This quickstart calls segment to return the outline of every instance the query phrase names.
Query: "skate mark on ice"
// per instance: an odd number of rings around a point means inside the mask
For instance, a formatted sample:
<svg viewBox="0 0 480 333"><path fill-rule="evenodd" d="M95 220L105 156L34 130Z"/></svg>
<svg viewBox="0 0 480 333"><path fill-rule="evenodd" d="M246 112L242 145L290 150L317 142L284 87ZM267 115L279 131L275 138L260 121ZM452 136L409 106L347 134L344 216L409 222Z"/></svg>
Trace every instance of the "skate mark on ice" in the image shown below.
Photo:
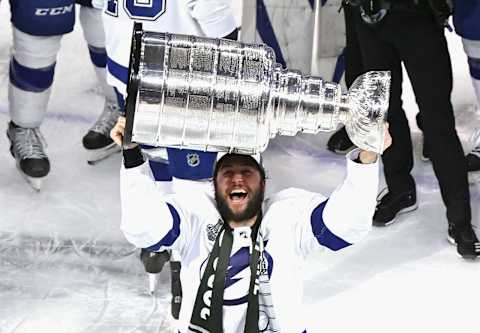
<svg viewBox="0 0 480 333"><path fill-rule="evenodd" d="M93 328L100 326L101 323L102 325L101 319L104 318L110 303L109 300L109 296L108 289L109 291L110 282L107 280L103 290L103 296L104 294L102 306L97 316L93 319L91 324L81 331L79 332L89 333L93 331Z"/></svg>

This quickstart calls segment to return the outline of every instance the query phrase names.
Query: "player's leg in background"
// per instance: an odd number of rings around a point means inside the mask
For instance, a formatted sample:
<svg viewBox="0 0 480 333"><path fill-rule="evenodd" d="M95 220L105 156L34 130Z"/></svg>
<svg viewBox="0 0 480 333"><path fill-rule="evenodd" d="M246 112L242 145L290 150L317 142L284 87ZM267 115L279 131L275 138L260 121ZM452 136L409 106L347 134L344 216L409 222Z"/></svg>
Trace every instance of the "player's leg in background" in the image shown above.
<svg viewBox="0 0 480 333"><path fill-rule="evenodd" d="M462 39L463 46L468 59L468 64L477 101L477 109L480 108L480 25L477 23L480 18L480 2L476 1L469 1L453 0L454 7L453 16L453 20L455 31ZM467 167L468 171L480 171L480 128L473 133L471 140L473 147L472 152L467 155ZM470 180L477 177L472 177L472 174L469 175Z"/></svg>
<svg viewBox="0 0 480 333"><path fill-rule="evenodd" d="M104 109L95 123L83 138L82 143L89 153L87 160L90 165L109 156L114 153L119 151L119 147L111 140L109 134L114 125L121 114L119 105L113 88L107 84L106 73L107 56L105 46L105 35L102 18L102 10L90 7L86 1L76 1L81 3L79 17L85 39L87 43L91 60L101 88L102 93L105 97Z"/></svg>
<svg viewBox="0 0 480 333"><path fill-rule="evenodd" d="M45 151L45 142L39 128L44 119L53 81L57 55L60 45L61 36L73 30L75 11L73 0L48 0L40 2L33 0L11 0L11 19L13 26L13 46L10 64L9 87L8 97L9 103L10 121L7 134L11 145L11 153L15 157L17 165L20 171L34 188L39 190L43 178L50 172L50 163Z"/></svg>
<svg viewBox="0 0 480 333"><path fill-rule="evenodd" d="M346 45L344 50L345 62L345 82L348 89L351 86L356 78L363 73L363 64L355 26L353 22L353 9L351 5L347 3L343 3L346 37ZM343 126L333 134L329 139L327 143L327 148L331 151L340 154L344 154L354 148L354 144L349 138L344 127Z"/></svg>
<svg viewBox="0 0 480 333"><path fill-rule="evenodd" d="M462 38L462 42L466 55L467 53L469 69L475 94L476 98L477 108L478 113L480 110L480 40L473 40ZM478 129L472 134L471 141L473 144L473 148L471 152L466 156L467 162L467 169L469 172L476 171L480 171L480 129Z"/></svg>

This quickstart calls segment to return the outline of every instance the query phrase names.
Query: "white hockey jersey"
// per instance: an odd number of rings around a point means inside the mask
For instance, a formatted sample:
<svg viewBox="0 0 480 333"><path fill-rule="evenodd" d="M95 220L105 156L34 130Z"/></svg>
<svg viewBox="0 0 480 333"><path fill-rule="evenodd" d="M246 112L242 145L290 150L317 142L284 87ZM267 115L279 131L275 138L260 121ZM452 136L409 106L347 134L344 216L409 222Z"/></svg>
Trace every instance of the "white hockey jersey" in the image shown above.
<svg viewBox="0 0 480 333"><path fill-rule="evenodd" d="M173 1L161 0L109 0L105 5L103 19L105 28L106 44L108 59L107 67L108 71L107 82L117 88L121 94L125 95L130 52L131 39L134 22L142 22L144 30L153 31L185 34L209 37L224 37L234 31L236 24L231 5L231 0L177 0Z"/></svg>
<svg viewBox="0 0 480 333"><path fill-rule="evenodd" d="M326 247L336 251L359 241L370 230L375 207L378 183L378 163L363 165L350 160L358 153L354 151L347 156L347 175L343 183L327 198L319 194L293 188L281 191L265 200L259 234L263 240L260 259L259 300L260 305L259 326L261 332L304 333L306 329L303 317L303 282L304 258L308 254ZM122 212L121 228L127 239L136 246L160 251L167 248L178 250L181 256L182 265L181 278L183 290L183 299L178 329L182 333L190 332L188 328L202 274L217 233L222 223L213 198L204 192L163 195L156 187L151 178L148 163L138 167L121 170L121 190ZM250 279L249 262L250 228L236 228L234 232L234 240L225 285L223 312L224 333L242 333L245 323L248 291Z"/></svg>

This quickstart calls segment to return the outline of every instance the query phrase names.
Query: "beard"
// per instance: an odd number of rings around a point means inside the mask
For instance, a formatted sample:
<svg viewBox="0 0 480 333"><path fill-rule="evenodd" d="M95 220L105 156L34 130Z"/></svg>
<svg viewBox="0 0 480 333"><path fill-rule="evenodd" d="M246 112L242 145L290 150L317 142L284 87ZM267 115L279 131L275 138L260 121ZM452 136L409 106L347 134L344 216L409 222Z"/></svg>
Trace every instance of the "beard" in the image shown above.
<svg viewBox="0 0 480 333"><path fill-rule="evenodd" d="M225 198L221 196L215 187L215 197L217 208L221 216L225 222L229 221L238 222L242 222L250 219L254 217L260 213L262 206L264 198L264 189L262 185L261 187L254 192L252 197L247 204L246 208L242 211L237 213L233 212L229 206Z"/></svg>

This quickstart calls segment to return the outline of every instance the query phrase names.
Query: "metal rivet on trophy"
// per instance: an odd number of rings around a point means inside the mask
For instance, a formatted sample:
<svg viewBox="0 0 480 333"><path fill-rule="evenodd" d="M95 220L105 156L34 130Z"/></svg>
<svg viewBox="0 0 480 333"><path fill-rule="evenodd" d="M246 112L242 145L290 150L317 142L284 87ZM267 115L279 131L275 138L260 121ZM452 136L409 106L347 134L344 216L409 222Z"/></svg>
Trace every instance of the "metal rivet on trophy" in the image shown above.
<svg viewBox="0 0 480 333"><path fill-rule="evenodd" d="M383 151L384 123L389 99L390 73L385 71L368 72L357 78L348 92L343 92L339 84L325 81L319 77L304 75L298 71L284 69L276 63L273 50L265 45L247 44L235 41L143 31L140 24L136 24L134 30L127 92L126 113L127 120L125 142L134 142L157 146L196 149L206 151L226 151L250 154L255 154L265 150L270 139L278 135L295 135L299 132L314 133L334 130L343 123L350 138L358 147L379 153Z"/></svg>

